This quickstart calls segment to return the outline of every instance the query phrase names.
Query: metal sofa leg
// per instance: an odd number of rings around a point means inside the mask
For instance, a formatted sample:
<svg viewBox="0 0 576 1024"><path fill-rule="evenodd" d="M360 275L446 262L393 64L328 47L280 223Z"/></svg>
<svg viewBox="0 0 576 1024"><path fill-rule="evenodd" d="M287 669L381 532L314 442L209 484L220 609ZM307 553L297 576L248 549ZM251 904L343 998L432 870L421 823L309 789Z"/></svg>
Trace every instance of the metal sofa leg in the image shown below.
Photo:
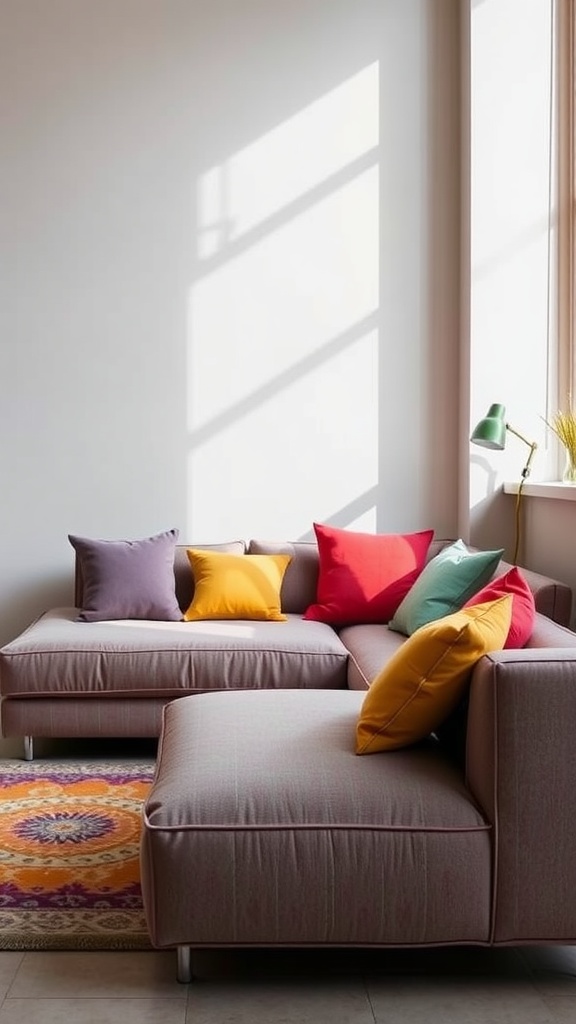
<svg viewBox="0 0 576 1024"><path fill-rule="evenodd" d="M33 737L29 735L25 735L23 738L24 742L24 759L27 761L32 761L34 756L33 747Z"/></svg>
<svg viewBox="0 0 576 1024"><path fill-rule="evenodd" d="M192 981L191 958L191 950L189 946L181 945L177 947L177 981L186 985Z"/></svg>

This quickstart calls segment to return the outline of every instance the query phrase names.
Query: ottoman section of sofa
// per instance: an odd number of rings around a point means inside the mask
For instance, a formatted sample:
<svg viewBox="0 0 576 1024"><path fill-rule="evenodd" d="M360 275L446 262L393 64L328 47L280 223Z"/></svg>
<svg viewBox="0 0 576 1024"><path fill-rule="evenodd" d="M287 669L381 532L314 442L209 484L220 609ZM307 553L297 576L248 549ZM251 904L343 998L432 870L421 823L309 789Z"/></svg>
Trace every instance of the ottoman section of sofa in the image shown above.
<svg viewBox="0 0 576 1024"><path fill-rule="evenodd" d="M463 942L484 943L489 940L491 889L491 828L476 807L459 772L433 740L405 750L359 757L355 753L355 726L364 693L354 691L279 691L206 694L177 701L165 707L156 777L145 806L141 854L143 897L152 942L161 948L249 945L394 945Z"/></svg>

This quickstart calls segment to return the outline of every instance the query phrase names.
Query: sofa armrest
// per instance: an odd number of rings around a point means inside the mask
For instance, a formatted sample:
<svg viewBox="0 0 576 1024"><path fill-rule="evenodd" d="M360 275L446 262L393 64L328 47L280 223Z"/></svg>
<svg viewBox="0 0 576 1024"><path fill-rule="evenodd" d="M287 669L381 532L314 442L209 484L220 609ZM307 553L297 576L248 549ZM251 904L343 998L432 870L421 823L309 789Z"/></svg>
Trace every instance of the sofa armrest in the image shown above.
<svg viewBox="0 0 576 1024"><path fill-rule="evenodd" d="M576 649L572 647L545 648L501 651L482 658L474 670L470 689L466 757L467 784L493 826L494 859L492 940L497 943L543 942L547 940L571 943L576 939Z"/></svg>

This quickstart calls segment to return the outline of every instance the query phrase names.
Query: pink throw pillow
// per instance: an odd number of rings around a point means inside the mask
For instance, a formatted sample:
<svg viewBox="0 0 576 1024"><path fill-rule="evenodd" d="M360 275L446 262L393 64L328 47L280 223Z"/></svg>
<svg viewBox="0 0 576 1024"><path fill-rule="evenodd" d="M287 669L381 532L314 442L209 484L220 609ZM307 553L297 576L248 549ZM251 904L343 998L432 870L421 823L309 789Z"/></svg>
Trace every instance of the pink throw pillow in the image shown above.
<svg viewBox="0 0 576 1024"><path fill-rule="evenodd" d="M337 625L388 622L422 570L434 532L430 530L409 534L373 534L357 532L314 523L319 552L319 574L316 603L309 605L303 618Z"/></svg>
<svg viewBox="0 0 576 1024"><path fill-rule="evenodd" d="M523 647L530 637L533 630L535 618L535 603L534 596L525 578L518 568L514 566L503 575L491 581L482 589L466 602L465 607L494 600L506 594L512 594L512 617L510 629L504 647L516 649Z"/></svg>

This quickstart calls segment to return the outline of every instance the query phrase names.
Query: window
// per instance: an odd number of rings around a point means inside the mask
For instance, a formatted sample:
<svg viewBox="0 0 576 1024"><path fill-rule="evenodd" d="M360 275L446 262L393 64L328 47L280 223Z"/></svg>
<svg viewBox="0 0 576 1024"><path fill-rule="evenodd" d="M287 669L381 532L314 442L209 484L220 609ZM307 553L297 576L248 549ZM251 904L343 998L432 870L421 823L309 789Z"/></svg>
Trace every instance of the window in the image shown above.
<svg viewBox="0 0 576 1024"><path fill-rule="evenodd" d="M573 407L576 403L576 4L571 0L557 0L557 36L559 77L558 113L559 119L558 144L559 175L558 180L558 321L559 343L558 383L558 407L565 408L570 397Z"/></svg>

